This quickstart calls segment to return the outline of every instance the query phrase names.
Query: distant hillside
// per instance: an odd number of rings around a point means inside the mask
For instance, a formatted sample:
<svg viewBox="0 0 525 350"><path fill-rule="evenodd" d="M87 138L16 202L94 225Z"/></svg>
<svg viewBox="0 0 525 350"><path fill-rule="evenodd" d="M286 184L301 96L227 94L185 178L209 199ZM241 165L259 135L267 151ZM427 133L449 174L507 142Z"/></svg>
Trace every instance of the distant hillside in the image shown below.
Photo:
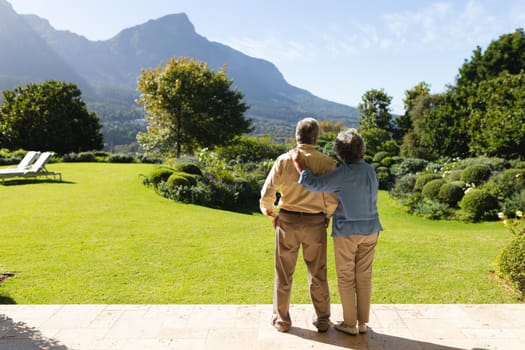
<svg viewBox="0 0 525 350"><path fill-rule="evenodd" d="M186 15L182 13L169 15L123 30L111 39L103 41L92 41L71 32L55 30L48 21L34 15L17 15L7 1L0 0L0 89L9 89L21 83L51 79L71 81L79 85L90 108L100 116L105 127L104 134L116 123L133 124L137 129L137 119L142 119L142 112L133 102L137 96L136 81L142 68L154 68L173 56L184 56L207 62L211 69L218 69L226 65L228 76L233 79L235 87L244 93L246 103L251 106L246 116L254 120L257 134L269 134L277 138L293 135L293 128L298 119L305 116L314 116L319 119L341 121L349 126L357 124L358 112L356 108L321 99L307 91L288 84L277 68L268 61L251 57L220 43L210 41L198 34Z"/></svg>

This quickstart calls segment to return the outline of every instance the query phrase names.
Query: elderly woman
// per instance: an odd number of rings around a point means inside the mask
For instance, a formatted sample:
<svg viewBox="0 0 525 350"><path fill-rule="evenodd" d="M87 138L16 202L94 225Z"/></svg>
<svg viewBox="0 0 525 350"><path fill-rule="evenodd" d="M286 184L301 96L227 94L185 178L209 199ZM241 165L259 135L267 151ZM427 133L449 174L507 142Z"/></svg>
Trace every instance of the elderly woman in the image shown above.
<svg viewBox="0 0 525 350"><path fill-rule="evenodd" d="M355 129L349 129L338 134L334 144L334 151L343 164L331 172L319 177L314 176L310 170L306 168L299 151L294 150L292 156L296 169L300 174L299 183L309 190L319 192L335 192L339 199L339 204L333 216L332 235L334 243L335 259L339 293L343 309L344 321L336 324L335 329L353 335L366 332L370 314L372 269L375 248L379 233L382 229L377 209L378 180L374 169L367 163L363 159L366 149L364 140Z"/></svg>

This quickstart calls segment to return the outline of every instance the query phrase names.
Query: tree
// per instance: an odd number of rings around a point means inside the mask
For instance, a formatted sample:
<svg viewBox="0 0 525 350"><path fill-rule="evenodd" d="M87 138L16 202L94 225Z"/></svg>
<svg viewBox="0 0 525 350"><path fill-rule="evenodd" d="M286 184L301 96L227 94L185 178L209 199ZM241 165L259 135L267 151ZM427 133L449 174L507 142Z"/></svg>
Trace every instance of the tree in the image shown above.
<svg viewBox="0 0 525 350"><path fill-rule="evenodd" d="M430 93L430 86L425 82L420 82L411 89L405 91L405 95L404 102L405 113L401 115L394 120L394 133L393 138L396 140L402 140L403 136L412 128L412 121L410 115L414 115L413 114L414 105L417 99L421 96L428 96Z"/></svg>
<svg viewBox="0 0 525 350"><path fill-rule="evenodd" d="M192 59L182 58L177 59L172 57L167 62L165 66L160 65L155 69L142 71L138 81L138 88L141 93L138 103L143 105L148 115L145 119L149 122L146 133L138 133L137 140L146 151L157 151L161 153L176 151L176 156L180 157L182 150L191 151L196 147L207 147L224 144L236 136L251 131L251 121L244 119L244 113L249 107L242 102L243 94L236 90L231 89L232 81L228 78L224 68L216 72L209 70L205 62L198 62Z"/></svg>
<svg viewBox="0 0 525 350"><path fill-rule="evenodd" d="M103 145L103 140L98 116L94 113L89 113L84 102L81 98L81 93L75 84L55 81L47 81L40 84L30 84L25 87L18 87L13 90L3 90L4 103L0 107L0 147L15 149L20 148L27 149L52 151L61 154L102 149Z"/></svg>
<svg viewBox="0 0 525 350"><path fill-rule="evenodd" d="M362 101L358 106L360 113L361 120L360 123L360 130L364 130L374 128L379 128L385 130L391 135L393 131L392 116L390 112L390 106L392 99L392 97L386 94L384 90L373 89L366 92L362 97Z"/></svg>
<svg viewBox="0 0 525 350"><path fill-rule="evenodd" d="M411 127L403 137L403 142L400 151L401 155L408 158L413 158L432 159L437 157L429 144L428 139L428 129L426 115L431 111L434 106L437 96L426 94L420 94L411 102L411 106L407 113L411 122Z"/></svg>
<svg viewBox="0 0 525 350"><path fill-rule="evenodd" d="M457 85L461 87L475 85L482 81L492 79L497 77L504 72L512 74L516 74L525 69L525 33L522 28L518 28L515 32L502 35L496 40L492 41L484 53L479 46L474 51L470 61L466 61L460 69L457 79Z"/></svg>
<svg viewBox="0 0 525 350"><path fill-rule="evenodd" d="M512 158L525 157L525 73L516 74L504 73L495 79L480 82L475 98L471 99L472 106L469 121L470 125L469 130L471 139L470 146L472 153L478 156L482 155Z"/></svg>

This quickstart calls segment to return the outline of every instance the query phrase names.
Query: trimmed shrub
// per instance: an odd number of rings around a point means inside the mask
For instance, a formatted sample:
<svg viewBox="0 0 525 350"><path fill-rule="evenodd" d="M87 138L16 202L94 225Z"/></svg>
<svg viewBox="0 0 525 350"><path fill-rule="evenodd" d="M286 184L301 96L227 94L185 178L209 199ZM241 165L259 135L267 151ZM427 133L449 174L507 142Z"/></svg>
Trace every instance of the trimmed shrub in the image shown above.
<svg viewBox="0 0 525 350"><path fill-rule="evenodd" d="M177 172L173 172L168 178L166 182L167 184L167 189L169 190L173 190L177 187L182 186L190 186L190 184L187 178L183 173Z"/></svg>
<svg viewBox="0 0 525 350"><path fill-rule="evenodd" d="M471 188L463 197L461 201L460 200L459 205L463 210L465 215L464 219L471 221L478 221L482 219L494 219L497 217L494 211L498 208L498 204L496 199L490 194L479 189Z"/></svg>
<svg viewBox="0 0 525 350"><path fill-rule="evenodd" d="M463 191L462 187L456 185L452 183L446 183L441 186L438 193L437 198L440 202L450 205L448 206L456 206L459 201L461 200L464 195L464 191Z"/></svg>
<svg viewBox="0 0 525 350"><path fill-rule="evenodd" d="M491 169L488 165L484 164L474 164L467 167L462 171L461 176L461 180L465 182L465 183L479 185L488 180L491 175Z"/></svg>
<svg viewBox="0 0 525 350"><path fill-rule="evenodd" d="M486 191L501 201L511 196L515 193L519 193L523 189L525 189L525 169L509 169L492 176L484 185L484 190Z"/></svg>
<svg viewBox="0 0 525 350"><path fill-rule="evenodd" d="M449 183L455 185L459 187L464 191L466 188L466 183L460 180L456 180L458 181L452 181Z"/></svg>
<svg viewBox="0 0 525 350"><path fill-rule="evenodd" d="M131 163L135 162L135 158L133 155L129 154L117 153L118 154L113 154L108 157L108 162L111 163Z"/></svg>
<svg viewBox="0 0 525 350"><path fill-rule="evenodd" d="M381 165L386 167L388 168L393 165L395 164L395 162L393 158L389 156L387 156L382 159L380 163Z"/></svg>
<svg viewBox="0 0 525 350"><path fill-rule="evenodd" d="M91 152L82 152L80 153L70 153L63 156L63 161L66 162L97 162L97 159L95 153Z"/></svg>
<svg viewBox="0 0 525 350"><path fill-rule="evenodd" d="M437 198L439 192L441 187L446 183L444 179L438 178L440 179L435 179L428 182L423 186L422 190L422 194L424 198L427 198L432 200Z"/></svg>
<svg viewBox="0 0 525 350"><path fill-rule="evenodd" d="M162 182L166 182L170 176L175 172L172 168L163 167L159 167L154 169L150 172L150 173L148 177L150 182L151 183L156 186L158 186L158 184Z"/></svg>
<svg viewBox="0 0 525 350"><path fill-rule="evenodd" d="M176 171L183 172L189 174L197 175L202 176L203 174L201 170L196 164L187 162L178 162L174 164L174 167Z"/></svg>
<svg viewBox="0 0 525 350"><path fill-rule="evenodd" d="M404 160L399 164L399 167L396 167L396 173L393 174L396 176L402 176L410 173L415 174L425 169L425 168L428 163L426 160L417 158L408 158Z"/></svg>
<svg viewBox="0 0 525 350"><path fill-rule="evenodd" d="M457 181L461 180L461 175L463 171L464 170L453 170L451 171L445 172L445 177L448 181L452 182L453 181Z"/></svg>
<svg viewBox="0 0 525 350"><path fill-rule="evenodd" d="M381 163L384 158L388 156L390 156L388 152L384 151L380 151L376 153L375 154L372 159L372 161L377 163Z"/></svg>
<svg viewBox="0 0 525 350"><path fill-rule="evenodd" d="M510 280L521 293L525 293L525 233L522 232L521 234L517 234L507 247L502 252L499 258L499 269L505 279Z"/></svg>
<svg viewBox="0 0 525 350"><path fill-rule="evenodd" d="M421 191L426 184L431 181L437 179L441 179L443 178L439 175L434 173L426 173L428 174L424 174L417 176L414 188L414 190L419 191Z"/></svg>

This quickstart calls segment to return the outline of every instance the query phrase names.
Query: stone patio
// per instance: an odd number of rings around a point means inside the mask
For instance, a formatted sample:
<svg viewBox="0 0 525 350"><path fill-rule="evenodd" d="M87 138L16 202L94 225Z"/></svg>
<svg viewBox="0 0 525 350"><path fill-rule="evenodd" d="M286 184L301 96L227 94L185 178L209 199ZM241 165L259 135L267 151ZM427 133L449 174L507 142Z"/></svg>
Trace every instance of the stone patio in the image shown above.
<svg viewBox="0 0 525 350"><path fill-rule="evenodd" d="M525 349L525 304L483 305L430 305L424 304L391 305L373 304L369 333L351 337L332 328L327 333L318 333L311 323L313 308L309 305L292 305L291 310L293 325L288 333L279 333L269 324L272 305L0 305L0 350L50 349L57 350L75 349L104 350L136 349L145 350L168 349L356 349L420 350L489 349L515 350ZM342 320L342 310L340 305L332 305L332 321Z"/></svg>

